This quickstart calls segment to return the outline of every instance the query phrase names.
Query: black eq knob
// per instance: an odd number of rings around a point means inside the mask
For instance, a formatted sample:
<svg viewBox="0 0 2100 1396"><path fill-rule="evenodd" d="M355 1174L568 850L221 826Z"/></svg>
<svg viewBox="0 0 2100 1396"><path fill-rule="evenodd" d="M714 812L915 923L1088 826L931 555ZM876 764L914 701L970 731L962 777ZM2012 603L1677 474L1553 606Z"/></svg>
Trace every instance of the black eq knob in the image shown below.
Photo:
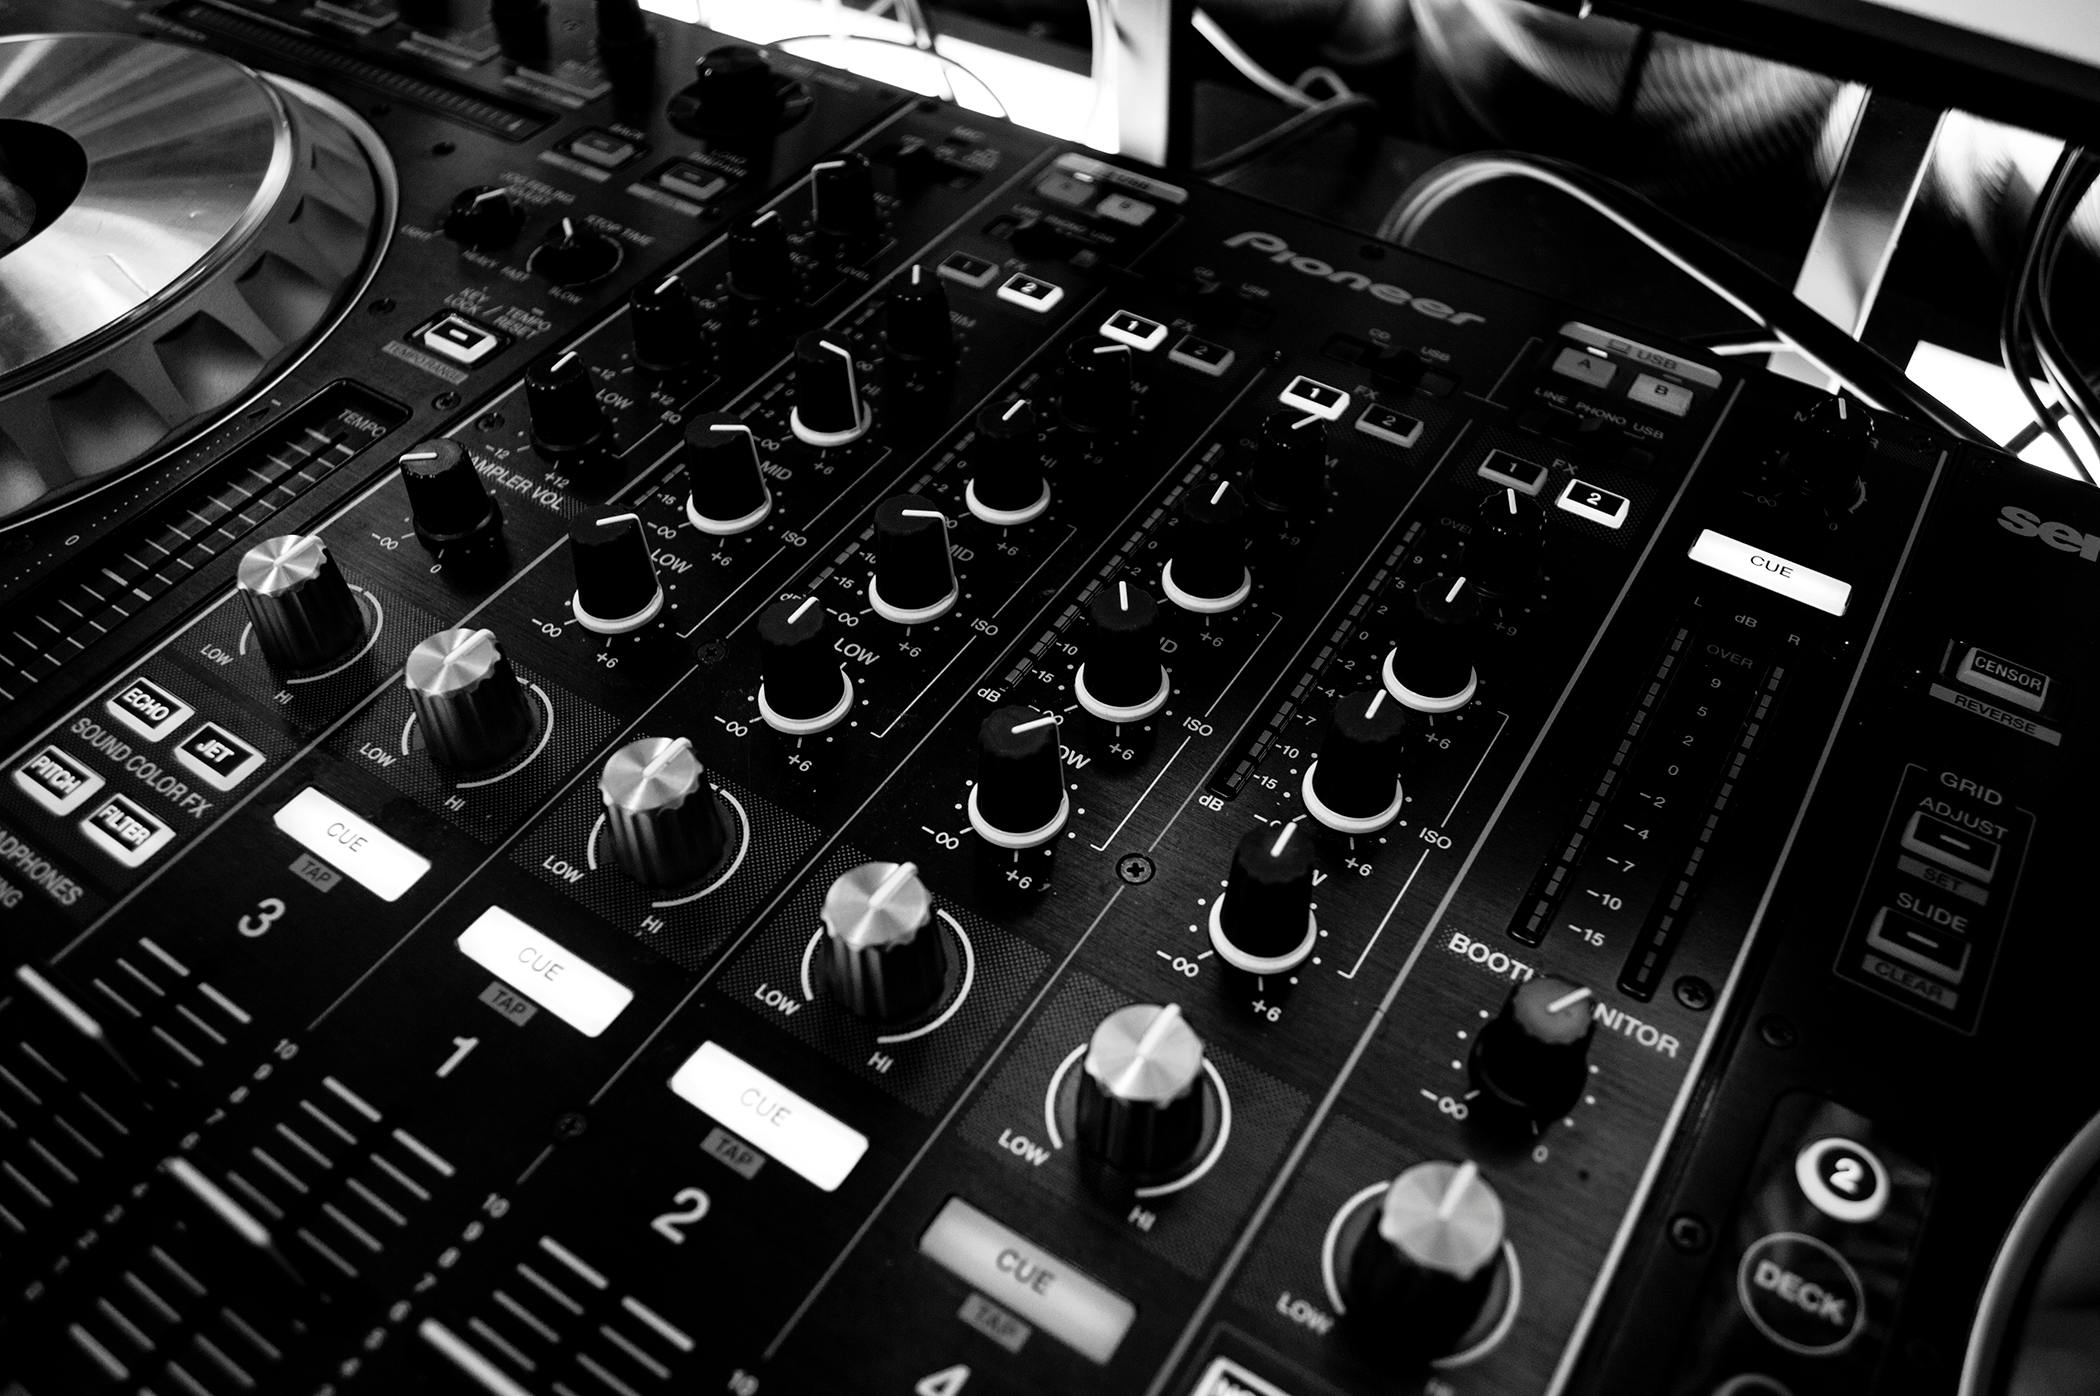
<svg viewBox="0 0 2100 1396"><path fill-rule="evenodd" d="M571 523L569 542L575 582L571 608L577 621L591 631L609 635L628 633L648 624L661 610L665 600L642 523L634 513L580 517Z"/></svg>
<svg viewBox="0 0 2100 1396"><path fill-rule="evenodd" d="M358 600L318 534L274 536L255 545L244 555L237 571L237 583L257 639L266 658L277 667L293 670L312 670L344 657L365 638L365 626Z"/></svg>
<svg viewBox="0 0 2100 1396"><path fill-rule="evenodd" d="M1310 957L1319 935L1312 909L1313 841L1295 820L1278 826L1260 825L1243 836L1235 850L1224 894L1212 902L1209 931L1211 941L1220 958L1234 968L1253 975L1285 974Z"/></svg>
<svg viewBox="0 0 2100 1396"><path fill-rule="evenodd" d="M1162 710L1171 693L1171 678L1161 659L1158 604L1144 589L1121 580L1098 589L1088 607L1091 631L1085 658L1074 676L1074 696L1085 710L1101 720L1119 724L1143 721Z"/></svg>
<svg viewBox="0 0 2100 1396"><path fill-rule="evenodd" d="M479 251L489 251L506 246L515 239L522 225L522 214L511 191L505 186L478 186L462 190L452 201L444 217L443 230L448 238L464 247Z"/></svg>
<svg viewBox="0 0 2100 1396"><path fill-rule="evenodd" d="M425 547L435 554L487 548L501 540L501 516L497 503L488 491L471 455L452 438L434 438L415 445L398 458L415 532Z"/></svg>
<svg viewBox="0 0 2100 1396"><path fill-rule="evenodd" d="M1097 1026L1088 1043L1074 1101L1077 1143L1087 1158L1139 1181L1168 1179L1187 1171L1196 1159L1204 1138L1204 1045L1175 1005L1132 1004L1110 1014Z"/></svg>
<svg viewBox="0 0 2100 1396"><path fill-rule="evenodd" d="M971 471L965 494L966 506L975 517L999 527L1010 527L1030 523L1050 508L1051 490L1043 469L1038 423L1033 408L1027 399L1017 399L1001 405L987 405L977 416L975 437L969 460Z"/></svg>
<svg viewBox="0 0 2100 1396"><path fill-rule="evenodd" d="M616 240L565 215L555 223L528 259L528 269L560 288L575 288L601 280L617 269L623 258L622 248Z"/></svg>
<svg viewBox="0 0 2100 1396"><path fill-rule="evenodd" d="M971 824L981 837L998 847L1018 850L1038 847L1055 839L1070 815L1070 797L1064 785L1057 716L1023 705L1010 705L993 711L979 727L977 775L966 806Z"/></svg>
<svg viewBox="0 0 2100 1396"><path fill-rule="evenodd" d="M682 450L688 485L686 509L689 522L699 531L714 536L732 536L758 527L772 511L772 499L751 427L727 412L692 417L685 423Z"/></svg>
<svg viewBox="0 0 2100 1396"><path fill-rule="evenodd" d="M1496 1017L1481 1029L1473 1045L1469 1068L1481 1095L1475 1100L1530 1125L1562 1117L1579 1101L1588 1080L1588 1053L1595 1031L1593 991L1554 976L1538 975L1513 988Z"/></svg>
<svg viewBox="0 0 2100 1396"><path fill-rule="evenodd" d="M880 218L875 195L871 166L865 156L855 152L811 165L813 227L839 253L863 248L874 241L880 230Z"/></svg>
<svg viewBox="0 0 2100 1396"><path fill-rule="evenodd" d="M789 253L784 220L776 210L768 210L733 228L728 239L728 286L731 292L746 301L766 304L790 297L794 287L793 265Z"/></svg>
<svg viewBox="0 0 2100 1396"><path fill-rule="evenodd" d="M1411 605L1401 606L1396 642L1382 664L1384 689L1408 709L1429 714L1453 712L1472 700L1479 684L1473 658L1479 645L1482 605L1479 589L1466 577L1436 576L1417 589Z"/></svg>
<svg viewBox="0 0 2100 1396"><path fill-rule="evenodd" d="M955 339L948 300L937 276L928 274L923 265L913 264L884 306L884 341L892 367L908 370L946 369L956 358Z"/></svg>
<svg viewBox="0 0 2100 1396"><path fill-rule="evenodd" d="M1373 833L1386 827L1399 815L1403 800L1400 776L1408 724L1405 709L1382 688L1345 694L1338 701L1323 738L1317 759L1306 769L1301 791L1308 811L1326 827L1352 835Z"/></svg>
<svg viewBox="0 0 2100 1396"><path fill-rule="evenodd" d="M705 778L705 774L687 739L640 738L616 750L601 770L600 790L615 861L629 877L646 887L669 889L687 886L715 872L724 860L734 831L730 816Z"/></svg>
<svg viewBox="0 0 2100 1396"><path fill-rule="evenodd" d="M1199 487L1184 504L1168 562L1162 568L1161 585L1168 599L1182 609L1199 614L1218 614L1240 605L1252 592L1252 576L1244 560L1248 539L1247 506L1239 491L1229 480Z"/></svg>
<svg viewBox="0 0 2100 1396"><path fill-rule="evenodd" d="M884 500L875 511L872 572L868 589L869 603L880 616L897 624L914 625L938 619L954 606L960 594L949 548L946 518L933 502L919 495L900 495Z"/></svg>
<svg viewBox="0 0 2100 1396"><path fill-rule="evenodd" d="M597 383L579 356L572 350L564 352L549 364L527 371L526 396L533 445L544 454L557 456L596 447L610 434L609 424L597 397Z"/></svg>
<svg viewBox="0 0 2100 1396"><path fill-rule="evenodd" d="M859 370L850 345L841 337L813 330L798 338L795 356L795 404L790 413L790 426L797 438L814 447L838 447L865 435L872 422L872 410L862 396Z"/></svg>
<svg viewBox="0 0 2100 1396"><path fill-rule="evenodd" d="M1133 377L1134 353L1129 345L1081 339L1068 344L1059 398L1060 412L1067 424L1085 433L1107 433L1119 430L1129 422L1134 404Z"/></svg>
<svg viewBox="0 0 2100 1396"><path fill-rule="evenodd" d="M1278 411L1270 413L1261 424L1250 485L1255 501L1271 511L1302 512L1318 508L1325 494L1326 446L1326 420L1316 415Z"/></svg>
<svg viewBox="0 0 2100 1396"><path fill-rule="evenodd" d="M945 994L947 967L943 938L932 914L932 899L912 863L870 862L843 873L827 890L821 914L826 944L824 963L827 989L858 1017L889 1025L909 1022L926 1014Z"/></svg>
<svg viewBox="0 0 2100 1396"><path fill-rule="evenodd" d="M424 745L434 763L449 770L471 772L492 768L521 753L537 727L532 701L490 629L458 628L437 632L421 642L405 661L404 678Z"/></svg>
<svg viewBox="0 0 2100 1396"><path fill-rule="evenodd" d="M1397 1176L1379 1197L1375 1212L1345 1232L1342 1282L1350 1327L1365 1340L1413 1363L1467 1353L1489 1339L1509 1308L1512 1284L1505 1255L1505 1216L1502 1204L1475 1164L1438 1161L1417 1164Z"/></svg>
<svg viewBox="0 0 2100 1396"><path fill-rule="evenodd" d="M648 370L668 373L690 368L700 360L704 349L697 301L681 279L674 275L634 294L629 303L629 321L636 362Z"/></svg>
<svg viewBox="0 0 2100 1396"><path fill-rule="evenodd" d="M842 721L854 702L855 688L831 645L831 617L815 596L775 601L760 616L756 626L761 653L761 684L756 698L762 720L779 732L800 736L824 731Z"/></svg>
<svg viewBox="0 0 2100 1396"><path fill-rule="evenodd" d="M1466 574L1486 596L1519 600L1535 593L1540 581L1546 529L1546 515L1535 497L1510 487L1483 499L1464 550Z"/></svg>

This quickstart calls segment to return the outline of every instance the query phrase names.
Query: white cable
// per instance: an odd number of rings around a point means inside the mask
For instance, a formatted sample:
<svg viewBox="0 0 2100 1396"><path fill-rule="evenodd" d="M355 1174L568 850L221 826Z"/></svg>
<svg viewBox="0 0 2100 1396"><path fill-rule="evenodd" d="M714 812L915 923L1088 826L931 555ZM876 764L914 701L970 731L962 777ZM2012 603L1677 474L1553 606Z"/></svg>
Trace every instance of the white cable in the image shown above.
<svg viewBox="0 0 2100 1396"><path fill-rule="evenodd" d="M1266 92L1290 105L1303 109L1315 105L1317 100L1285 82L1260 65L1231 39L1206 11L1198 9L1194 12L1194 28L1229 63L1245 77Z"/></svg>

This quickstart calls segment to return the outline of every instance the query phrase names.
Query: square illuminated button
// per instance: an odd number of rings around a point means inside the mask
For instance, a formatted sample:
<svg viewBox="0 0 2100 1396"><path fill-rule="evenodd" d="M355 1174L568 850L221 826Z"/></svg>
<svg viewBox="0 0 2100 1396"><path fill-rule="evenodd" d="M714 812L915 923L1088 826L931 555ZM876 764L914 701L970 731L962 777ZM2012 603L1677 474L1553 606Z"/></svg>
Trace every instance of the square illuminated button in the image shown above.
<svg viewBox="0 0 2100 1396"><path fill-rule="evenodd" d="M1107 338L1146 352L1154 351L1165 341L1168 332L1165 324L1136 315L1128 310L1117 310L1100 326L1100 333Z"/></svg>
<svg viewBox="0 0 2100 1396"><path fill-rule="evenodd" d="M1136 1306L1054 1254L959 1198L950 1197L920 1238L918 1250L988 1297L1098 1363L1107 1364L1135 1319Z"/></svg>
<svg viewBox="0 0 2100 1396"><path fill-rule="evenodd" d="M1002 284L997 293L1000 299L1039 313L1045 313L1061 302L1065 293L1060 286L1023 273L1015 273Z"/></svg>
<svg viewBox="0 0 2100 1396"><path fill-rule="evenodd" d="M429 861L379 829L376 825L314 788L307 787L273 815L273 823L307 849L385 901L394 902L430 869Z"/></svg>
<svg viewBox="0 0 2100 1396"><path fill-rule="evenodd" d="M193 708L156 683L141 676L131 681L105 702L106 710L133 730L152 740L164 738L194 714Z"/></svg>
<svg viewBox="0 0 2100 1396"><path fill-rule="evenodd" d="M174 838L172 828L123 795L112 795L81 823L80 827L94 845L125 866L135 868L143 864Z"/></svg>
<svg viewBox="0 0 2100 1396"><path fill-rule="evenodd" d="M1226 373L1235 361L1235 351L1227 347L1191 334L1183 336L1169 352L1169 360L1209 376L1218 377Z"/></svg>
<svg viewBox="0 0 2100 1396"><path fill-rule="evenodd" d="M594 128L579 134L570 141L568 148L570 154L590 164L607 169L616 169L632 161L640 152L640 147L634 142L609 131Z"/></svg>
<svg viewBox="0 0 2100 1396"><path fill-rule="evenodd" d="M1627 390L1626 396L1630 401L1656 409L1676 417L1686 417L1696 399L1692 388L1647 373L1637 374Z"/></svg>
<svg viewBox="0 0 2100 1396"><path fill-rule="evenodd" d="M729 182L726 176L688 161L678 161L662 170L656 177L656 184L665 191L699 203L707 203L723 192Z"/></svg>
<svg viewBox="0 0 2100 1396"><path fill-rule="evenodd" d="M1505 451L1495 449L1478 468L1478 474L1481 478L1499 486L1513 488L1535 497L1541 493L1551 473L1546 466L1516 457Z"/></svg>
<svg viewBox="0 0 2100 1396"><path fill-rule="evenodd" d="M677 1069L669 1084L676 1094L827 1193L836 1191L867 1151L868 1138L715 1043L706 1042Z"/></svg>
<svg viewBox="0 0 2100 1396"><path fill-rule="evenodd" d="M451 312L419 332L418 339L424 348L462 367L474 367L500 350L506 341L502 335L462 315Z"/></svg>
<svg viewBox="0 0 2100 1396"><path fill-rule="evenodd" d="M1355 421L1355 429L1364 434L1402 448L1412 447L1419 440L1423 430L1422 420L1373 402Z"/></svg>
<svg viewBox="0 0 2100 1396"><path fill-rule="evenodd" d="M29 794L44 808L55 814L66 815L80 808L105 784L104 778L57 746L48 744L12 772L15 784Z"/></svg>
<svg viewBox="0 0 2100 1396"><path fill-rule="evenodd" d="M1608 387L1617 368L1611 360L1581 348L1563 347L1557 354L1552 365L1552 372L1595 387Z"/></svg>
<svg viewBox="0 0 2100 1396"><path fill-rule="evenodd" d="M1876 910L1866 938L1868 945L1912 966L1944 979L1951 984L1960 984L1965 972L1971 948L1955 931L1908 916L1887 907Z"/></svg>
<svg viewBox="0 0 2100 1396"><path fill-rule="evenodd" d="M492 906L482 913L457 939L461 953L589 1038L601 1035L633 999L633 991L508 911Z"/></svg>
<svg viewBox="0 0 2100 1396"><path fill-rule="evenodd" d="M1156 214L1156 206L1146 201L1121 193L1109 193L1102 198L1094 211L1100 216L1135 227L1142 227Z"/></svg>
<svg viewBox="0 0 2100 1396"><path fill-rule="evenodd" d="M1835 616L1845 615L1851 589L1849 584L1763 549L1711 530L1702 530L1687 556L1718 571Z"/></svg>
<svg viewBox="0 0 2100 1396"><path fill-rule="evenodd" d="M1571 479L1563 488L1555 502L1561 509L1613 529L1619 529L1628 517L1630 502L1627 497L1578 479Z"/></svg>
<svg viewBox="0 0 2100 1396"><path fill-rule="evenodd" d="M231 790L261 765L264 759L260 751L217 724L207 722L175 748L177 760L213 787L222 791Z"/></svg>
<svg viewBox="0 0 2100 1396"><path fill-rule="evenodd" d="M1278 401L1284 405L1298 408L1328 421L1338 420L1348 409L1351 399L1346 391L1301 375L1296 377L1279 393Z"/></svg>
<svg viewBox="0 0 2100 1396"><path fill-rule="evenodd" d="M995 277L998 269L995 264L985 259L963 252L954 252L944 259L937 268L939 275L975 289L981 289L989 284Z"/></svg>
<svg viewBox="0 0 2100 1396"><path fill-rule="evenodd" d="M1971 645L1957 666L1954 676L1958 682L2003 701L2033 711L2043 710L2051 687L2049 676L2037 670Z"/></svg>
<svg viewBox="0 0 2100 1396"><path fill-rule="evenodd" d="M1981 883L1988 883L1992 877L2002 849L1998 842L1967 830L1920 809L1912 814L1900 840L1903 848Z"/></svg>

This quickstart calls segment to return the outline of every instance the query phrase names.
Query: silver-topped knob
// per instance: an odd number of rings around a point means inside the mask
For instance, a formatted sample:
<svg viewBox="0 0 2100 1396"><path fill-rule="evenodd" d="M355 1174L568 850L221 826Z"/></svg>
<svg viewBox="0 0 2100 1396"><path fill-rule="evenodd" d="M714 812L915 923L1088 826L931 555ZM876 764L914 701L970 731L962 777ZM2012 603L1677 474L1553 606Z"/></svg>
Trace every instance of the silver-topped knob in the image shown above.
<svg viewBox="0 0 2100 1396"><path fill-rule="evenodd" d="M1504 1211L1498 1196L1473 1162L1431 1161L1410 1166L1386 1188L1372 1223L1362 1228L1346 1261L1343 1283L1351 1325L1419 1361L1462 1353L1491 1334L1508 1302L1507 1282L1503 1275Z"/></svg>
<svg viewBox="0 0 2100 1396"><path fill-rule="evenodd" d="M832 883L823 902L822 920L826 935L825 964L828 987L856 1016L887 1024L905 1023L926 1013L941 999L945 987L946 959L939 930L933 920L931 896L912 863L867 862L843 874Z"/></svg>
<svg viewBox="0 0 2100 1396"><path fill-rule="evenodd" d="M1193 1162L1203 1134L1203 1045L1176 1005L1133 1004L1111 1014L1097 1026L1085 1055L1075 1108L1079 1145L1090 1158L1139 1179L1177 1175Z"/></svg>
<svg viewBox="0 0 2100 1396"><path fill-rule="evenodd" d="M274 536L255 545L244 555L237 572L238 586L262 650L272 664L291 670L314 669L345 656L364 639L365 625L356 597L318 534Z"/></svg>
<svg viewBox="0 0 2100 1396"><path fill-rule="evenodd" d="M614 752L602 769L600 785L614 857L624 872L647 887L683 887L712 873L721 863L732 834L729 816L705 778L705 773L687 738L637 738Z"/></svg>
<svg viewBox="0 0 2100 1396"><path fill-rule="evenodd" d="M423 640L409 656L403 674L425 746L435 764L451 770L472 771L493 767L520 753L533 736L535 724L531 700L490 629L459 628L440 631Z"/></svg>

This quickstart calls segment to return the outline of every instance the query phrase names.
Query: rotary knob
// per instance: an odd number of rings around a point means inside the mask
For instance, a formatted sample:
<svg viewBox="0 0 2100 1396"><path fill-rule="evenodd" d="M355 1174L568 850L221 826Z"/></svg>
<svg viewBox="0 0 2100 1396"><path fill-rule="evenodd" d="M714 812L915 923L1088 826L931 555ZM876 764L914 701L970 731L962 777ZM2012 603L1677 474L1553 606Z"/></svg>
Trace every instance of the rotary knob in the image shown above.
<svg viewBox="0 0 2100 1396"><path fill-rule="evenodd" d="M416 444L398 458L414 530L425 547L435 554L487 548L501 540L501 516L497 503L489 493L470 454L453 439L435 438Z"/></svg>
<svg viewBox="0 0 2100 1396"><path fill-rule="evenodd" d="M518 754L532 738L536 725L532 702L491 630L462 627L438 632L425 639L409 654L403 674L425 747L434 763L449 770L471 772L492 768Z"/></svg>
<svg viewBox="0 0 2100 1396"><path fill-rule="evenodd" d="M1325 420L1317 415L1275 411L1263 419L1250 484L1254 500L1268 509L1280 512L1303 512L1318 508L1324 497L1327 460Z"/></svg>
<svg viewBox="0 0 2100 1396"><path fill-rule="evenodd" d="M464 247L479 251L490 251L509 245L516 237L522 225L523 217L514 197L507 186L475 186L463 190L453 198L444 217L443 230L448 238Z"/></svg>
<svg viewBox="0 0 2100 1396"><path fill-rule="evenodd" d="M1542 1123L1565 1115L1581 1097L1588 1079L1588 1052L1595 1031L1593 991L1554 976L1538 975L1513 988L1496 1017L1481 1029L1473 1045L1469 1068L1482 1093L1476 1103L1494 1107L1524 1122Z"/></svg>
<svg viewBox="0 0 2100 1396"><path fill-rule="evenodd" d="M1140 1181L1171 1178L1185 1172L1195 1161L1205 1133L1203 1089L1204 1045L1175 1005L1133 1004L1112 1013L1097 1026L1088 1044L1076 1096L1075 1117L1078 1146L1090 1160Z"/></svg>
<svg viewBox="0 0 2100 1396"><path fill-rule="evenodd" d="M1546 517L1536 498L1511 487L1483 499L1464 551L1466 574L1485 595L1506 598L1525 598L1536 592L1539 584L1545 543Z"/></svg>
<svg viewBox="0 0 2100 1396"><path fill-rule="evenodd" d="M1252 592L1252 576L1244 561L1248 541L1247 506L1238 489L1227 479L1194 492L1183 507L1170 558L1162 569L1161 585L1168 599L1182 609L1199 614L1218 614L1240 605Z"/></svg>
<svg viewBox="0 0 2100 1396"><path fill-rule="evenodd" d="M871 167L866 156L853 152L811 165L813 228L840 253L872 244L881 230Z"/></svg>
<svg viewBox="0 0 2100 1396"><path fill-rule="evenodd" d="M1346 693L1337 703L1325 732L1316 760L1306 769L1301 790L1308 811L1322 824L1341 833L1354 835L1374 833L1390 825L1400 812L1404 796L1399 779L1407 729L1406 710L1382 689Z"/></svg>
<svg viewBox="0 0 2100 1396"><path fill-rule="evenodd" d="M1098 589L1087 610L1092 630L1086 657L1074 675L1074 695L1084 709L1101 720L1120 724L1144 721L1161 710L1171 694L1171 678L1161 659L1158 605L1146 591L1123 580Z"/></svg>
<svg viewBox="0 0 2100 1396"><path fill-rule="evenodd" d="M1069 818L1070 800L1063 780L1061 748L1055 716L1024 705L1009 705L995 711L979 726L977 776L967 803L969 820L980 836L997 847L1018 850L1038 847L1054 839Z"/></svg>
<svg viewBox="0 0 2100 1396"><path fill-rule="evenodd" d="M554 457L580 451L600 444L610 433L610 426L597 397L597 386L590 371L574 350L566 351L543 367L529 369L525 384L532 443L542 453Z"/></svg>
<svg viewBox="0 0 2100 1396"><path fill-rule="evenodd" d="M255 545L244 555L237 572L237 583L256 636L267 659L278 667L296 671L317 668L344 657L365 638L365 622L356 597L318 534L274 536Z"/></svg>
<svg viewBox="0 0 2100 1396"><path fill-rule="evenodd" d="M868 588L869 603L880 616L895 623L910 625L936 620L954 606L960 594L949 549L946 517L931 501L919 495L899 495L885 500L876 508L873 545L873 569Z"/></svg>
<svg viewBox="0 0 2100 1396"><path fill-rule="evenodd" d="M601 769L600 787L614 858L623 871L636 882L651 888L681 888L708 876L721 864L733 833L730 817L708 782L688 739L640 738L617 749Z"/></svg>
<svg viewBox="0 0 2100 1396"><path fill-rule="evenodd" d="M987 405L976 418L976 437L970 456L971 475L965 490L965 503L974 516L996 526L1019 526L1040 517L1050 506L1051 490L1043 470L1038 425L1034 410L1027 399L1017 399L1002 405Z"/></svg>
<svg viewBox="0 0 2100 1396"><path fill-rule="evenodd" d="M559 287L576 288L601 280L617 269L624 257L619 242L564 215L555 223L527 260L527 269Z"/></svg>
<svg viewBox="0 0 2100 1396"><path fill-rule="evenodd" d="M1059 398L1060 412L1067 424L1085 433L1114 432L1128 424L1134 405L1133 378L1133 351L1129 345L1077 338L1068 344Z"/></svg>
<svg viewBox="0 0 2100 1396"><path fill-rule="evenodd" d="M749 302L767 304L789 297L794 285L793 267L789 254L785 224L777 210L768 210L733 228L728 239L728 288L737 296Z"/></svg>
<svg viewBox="0 0 2100 1396"><path fill-rule="evenodd" d="M763 472L754 431L739 419L725 412L691 417L685 425L682 450L688 485L686 509L689 522L704 534L727 537L757 528L771 512L773 500Z"/></svg>
<svg viewBox="0 0 2100 1396"><path fill-rule="evenodd" d="M1355 1232L1342 1275L1349 1323L1360 1333L1415 1362L1462 1354L1489 1339L1508 1310L1510 1283L1505 1255L1505 1218L1502 1204L1475 1164L1432 1161L1406 1169L1386 1187L1371 1218Z"/></svg>
<svg viewBox="0 0 2100 1396"><path fill-rule="evenodd" d="M1782 502L1800 511L1806 521L1822 525L1843 520L1858 503L1861 487L1860 464L1872 451L1875 435L1872 416L1858 401L1842 394L1819 399L1796 416L1785 451L1777 463L1776 491Z"/></svg>
<svg viewBox="0 0 2100 1396"><path fill-rule="evenodd" d="M856 1016L883 1024L901 1024L923 1016L943 997L946 986L947 958L941 934L933 918L931 897L912 863L869 862L840 875L828 888L821 911L826 943L824 964L828 988Z"/></svg>
<svg viewBox="0 0 2100 1396"><path fill-rule="evenodd" d="M778 732L800 736L824 731L842 720L854 702L854 686L831 647L831 617L815 596L776 601L762 613L756 625L761 652L761 682L756 699L762 719Z"/></svg>
<svg viewBox="0 0 2100 1396"><path fill-rule="evenodd" d="M1213 947L1227 964L1250 975L1283 975L1309 959L1319 935L1311 903L1313 867L1312 840L1295 820L1278 826L1263 825L1249 831L1235 848L1225 893L1212 902L1208 929Z"/></svg>
<svg viewBox="0 0 2100 1396"><path fill-rule="evenodd" d="M702 357L703 346L698 303L681 278L672 275L651 287L636 292L629 301L629 321L637 364L656 372L673 372L692 367Z"/></svg>
<svg viewBox="0 0 2100 1396"><path fill-rule="evenodd" d="M1465 577L1437 576L1416 590L1412 604L1401 607L1398 638L1382 664L1384 689L1408 709L1431 714L1455 711L1472 700L1479 681L1473 660L1478 645L1481 608L1480 590Z"/></svg>
<svg viewBox="0 0 2100 1396"><path fill-rule="evenodd" d="M872 410L862 396L859 372L850 346L839 336L813 331L800 336L796 344L794 405L790 414L790 427L798 438L811 446L834 447L854 441L866 433L872 422Z"/></svg>
<svg viewBox="0 0 2100 1396"><path fill-rule="evenodd" d="M928 274L921 263L910 266L903 281L894 289L884 308L884 337L890 363L898 369L943 369L953 364L956 356L955 339L948 300L937 276Z"/></svg>
<svg viewBox="0 0 2100 1396"><path fill-rule="evenodd" d="M604 516L585 516L572 521L569 538L575 585L570 609L579 623L598 634L626 634L651 622L663 607L664 597L640 518L631 512Z"/></svg>
<svg viewBox="0 0 2100 1396"><path fill-rule="evenodd" d="M776 77L762 54L755 49L740 45L723 45L696 60L693 82L672 98L667 113L672 124L690 135L769 140L780 124L783 108Z"/></svg>
<svg viewBox="0 0 2100 1396"><path fill-rule="evenodd" d="M524 68L543 68L549 57L548 7L544 0L490 0L489 13L499 47L505 57Z"/></svg>

